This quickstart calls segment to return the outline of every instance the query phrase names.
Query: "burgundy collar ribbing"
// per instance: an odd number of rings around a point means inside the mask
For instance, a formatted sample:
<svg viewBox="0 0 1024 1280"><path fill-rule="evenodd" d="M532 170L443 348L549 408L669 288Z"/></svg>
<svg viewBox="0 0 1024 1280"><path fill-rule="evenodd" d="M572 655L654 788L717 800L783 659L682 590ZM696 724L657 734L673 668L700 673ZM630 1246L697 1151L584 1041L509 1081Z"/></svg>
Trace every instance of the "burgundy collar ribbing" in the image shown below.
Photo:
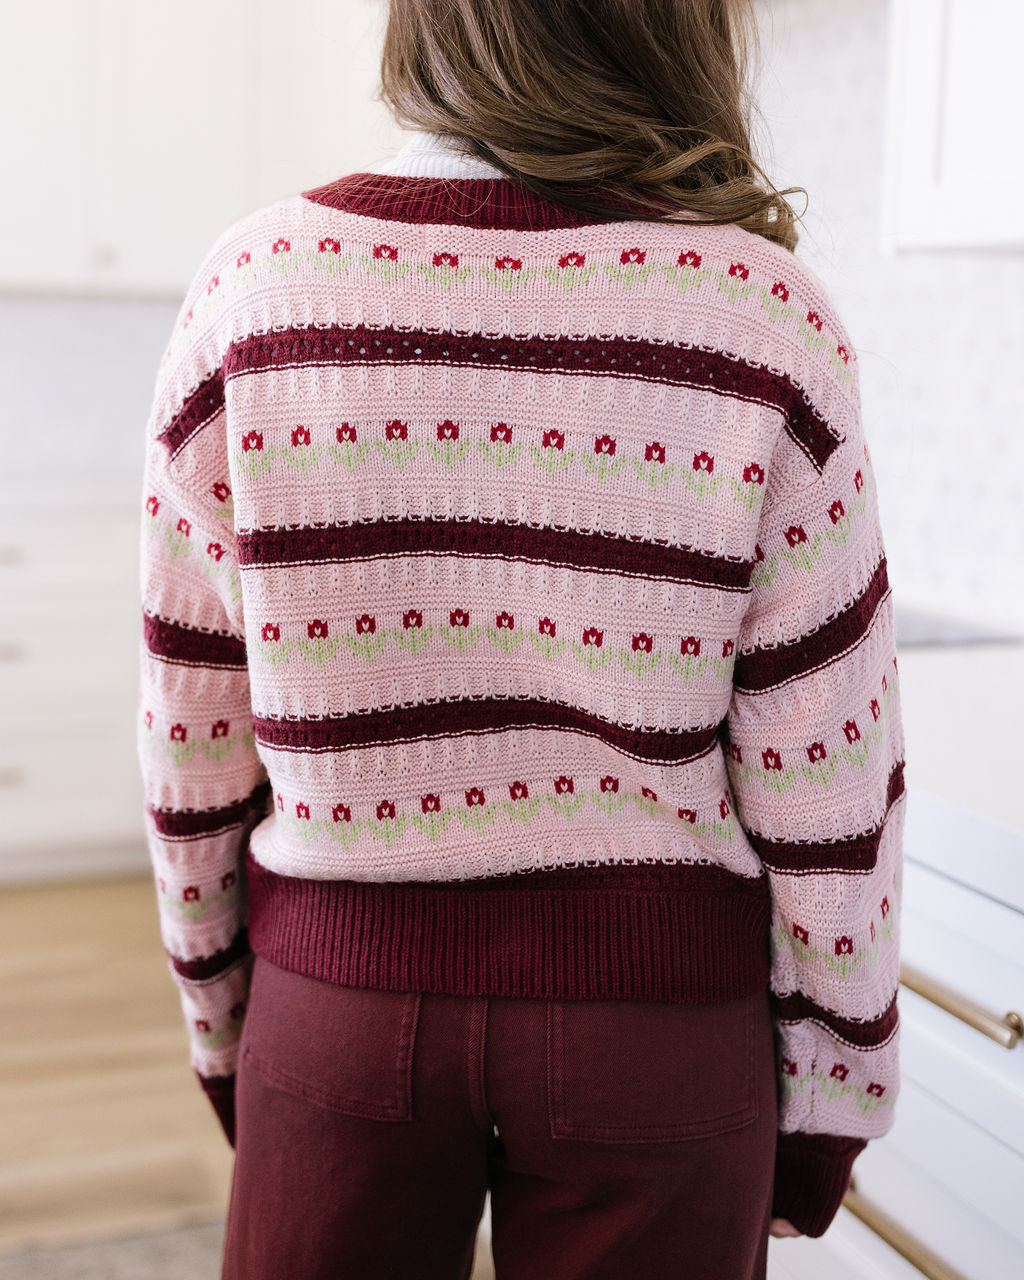
<svg viewBox="0 0 1024 1280"><path fill-rule="evenodd" d="M414 176L360 171L301 193L308 201L390 221L455 225L494 230L522 230L535 231L586 226L615 220L604 216L584 213L550 202L509 178L465 178ZM621 199L617 206L628 207ZM606 198L593 191L595 198Z"/></svg>

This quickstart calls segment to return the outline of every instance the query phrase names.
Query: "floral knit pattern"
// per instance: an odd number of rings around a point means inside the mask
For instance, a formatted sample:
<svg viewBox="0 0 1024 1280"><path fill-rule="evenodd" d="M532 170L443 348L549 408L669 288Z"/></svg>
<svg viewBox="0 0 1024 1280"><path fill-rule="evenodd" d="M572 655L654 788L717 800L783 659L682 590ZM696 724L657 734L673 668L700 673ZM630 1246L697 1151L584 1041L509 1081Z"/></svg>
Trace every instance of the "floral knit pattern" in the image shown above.
<svg viewBox="0 0 1024 1280"><path fill-rule="evenodd" d="M764 884L771 904L764 942L776 1020L781 1130L865 1141L890 1129L898 1086L898 990L904 752L892 607L874 476L860 413L856 353L821 284L793 255L736 227L615 222L506 227L485 208L474 224L444 218L442 182L434 219L346 208L344 182L275 203L241 219L217 238L190 285L157 373L140 503L142 614L138 743L162 934L187 1021L192 1065L204 1080L234 1075L251 971L245 860L273 885L455 887L576 883L633 886L639 904L668 876L708 909ZM758 963L737 931L729 944Z"/></svg>

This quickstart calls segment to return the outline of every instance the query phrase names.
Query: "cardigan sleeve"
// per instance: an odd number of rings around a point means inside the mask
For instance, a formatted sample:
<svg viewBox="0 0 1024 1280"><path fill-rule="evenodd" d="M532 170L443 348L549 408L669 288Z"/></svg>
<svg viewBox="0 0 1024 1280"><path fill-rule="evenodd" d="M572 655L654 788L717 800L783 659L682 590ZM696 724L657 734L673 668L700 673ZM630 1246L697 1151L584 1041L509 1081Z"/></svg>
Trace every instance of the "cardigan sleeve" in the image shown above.
<svg viewBox="0 0 1024 1280"><path fill-rule="evenodd" d="M840 1208L857 1154L892 1127L899 1084L899 917L902 883L903 776L904 752L892 602L873 471L861 421L859 391L854 380L845 434L812 480L792 466L784 473L799 479L779 484L759 522L751 595L740 632L727 729L726 761L739 821L767 870L772 898L770 995L775 1033L779 1110L773 1216L788 1218L804 1235L822 1236Z"/></svg>
<svg viewBox="0 0 1024 1280"><path fill-rule="evenodd" d="M196 343L186 342L177 377L165 376L166 355L147 430L141 503L140 560L141 600L137 748L144 786L144 819L168 970L179 991L188 1039L189 1061L233 1146L233 1091L238 1047L253 962L247 934L244 856L251 830L269 811L270 783L255 743L225 431L223 382L210 341L197 335Z"/></svg>

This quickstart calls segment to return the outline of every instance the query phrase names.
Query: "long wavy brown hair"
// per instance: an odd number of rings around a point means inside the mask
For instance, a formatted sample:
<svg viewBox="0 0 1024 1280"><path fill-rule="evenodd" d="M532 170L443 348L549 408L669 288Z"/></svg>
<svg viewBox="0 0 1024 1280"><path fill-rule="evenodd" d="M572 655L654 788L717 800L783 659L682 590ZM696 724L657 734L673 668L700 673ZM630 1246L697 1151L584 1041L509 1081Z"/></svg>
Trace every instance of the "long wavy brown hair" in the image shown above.
<svg viewBox="0 0 1024 1280"><path fill-rule="evenodd" d="M465 153L481 159L542 198L599 217L677 223L681 217L704 224L737 224L793 251L797 242L797 215L785 197L805 188L776 189L752 154L750 121L755 110L746 77L758 39L752 0L389 0L377 101L386 102L399 126L449 135Z"/></svg>

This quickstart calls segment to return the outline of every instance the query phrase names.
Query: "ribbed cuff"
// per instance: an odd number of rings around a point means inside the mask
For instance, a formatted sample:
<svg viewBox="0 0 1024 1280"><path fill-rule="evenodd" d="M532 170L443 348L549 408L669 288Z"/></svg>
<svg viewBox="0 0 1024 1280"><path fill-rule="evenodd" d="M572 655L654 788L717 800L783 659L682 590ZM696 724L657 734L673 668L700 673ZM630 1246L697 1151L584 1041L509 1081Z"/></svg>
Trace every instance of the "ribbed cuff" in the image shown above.
<svg viewBox="0 0 1024 1280"><path fill-rule="evenodd" d="M810 1237L821 1237L837 1215L849 1185L854 1161L867 1145L866 1139L802 1132L783 1133L779 1131L777 1141L772 1216L788 1219L797 1230Z"/></svg>
<svg viewBox="0 0 1024 1280"><path fill-rule="evenodd" d="M199 1072L194 1071L203 1090L209 1099L231 1147L235 1147L235 1075L208 1077L203 1077Z"/></svg>

